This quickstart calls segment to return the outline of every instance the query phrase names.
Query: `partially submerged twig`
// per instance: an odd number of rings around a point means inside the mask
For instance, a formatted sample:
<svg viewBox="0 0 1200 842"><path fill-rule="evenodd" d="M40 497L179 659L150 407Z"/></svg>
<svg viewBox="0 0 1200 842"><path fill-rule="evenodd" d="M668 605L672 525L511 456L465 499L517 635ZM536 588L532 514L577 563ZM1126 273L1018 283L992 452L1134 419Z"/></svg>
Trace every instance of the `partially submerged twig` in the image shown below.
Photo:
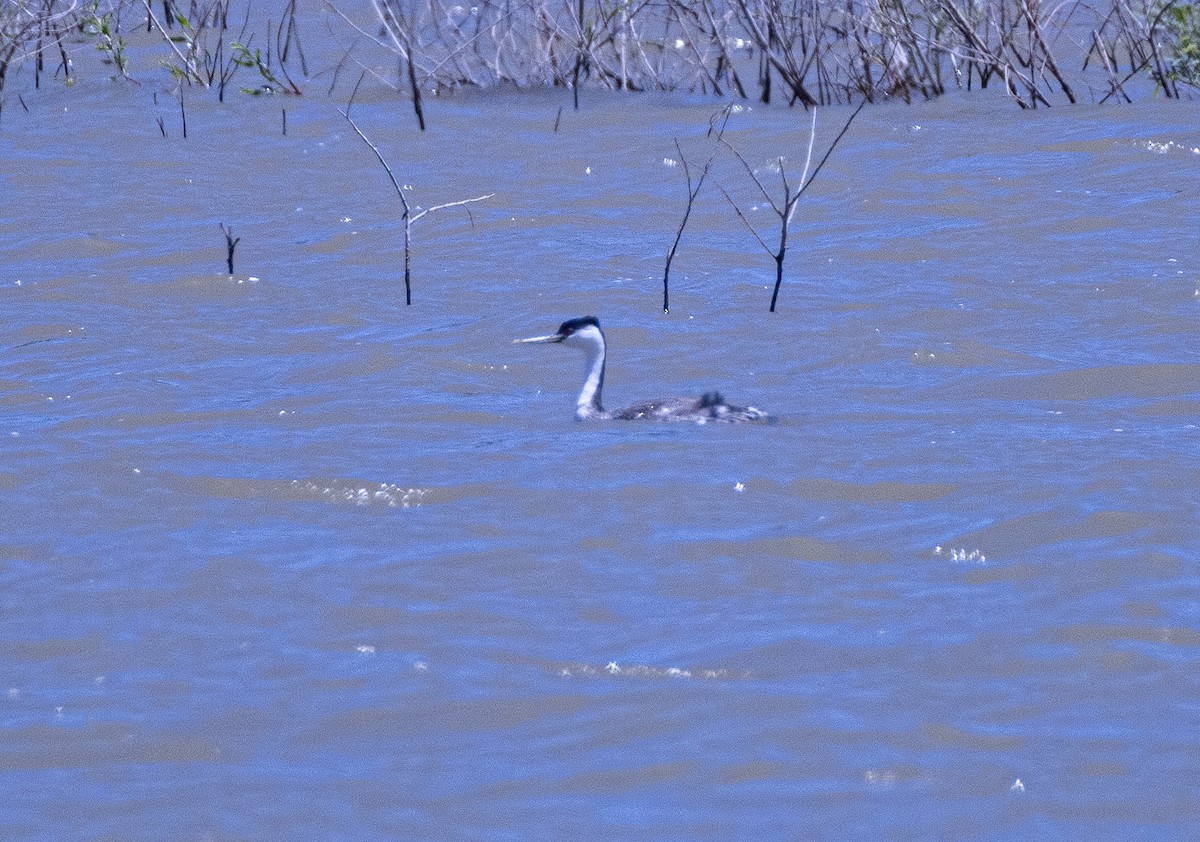
<svg viewBox="0 0 1200 842"><path fill-rule="evenodd" d="M865 105L865 100L850 116L815 168L810 171L816 130L816 109L812 109L812 121L805 163L799 181L799 187L793 192L786 171L784 158L780 155L777 160L783 191L783 201L778 203L758 177L755 171L738 150L722 137L717 139L731 151L742 165L780 221L779 239L776 247L771 247L749 221L737 204L722 186L720 189L739 217L760 244L773 258L777 271L769 308L769 312L775 312L782 281L790 226L801 196L812 183L848 130L852 122Z"/></svg>
<svg viewBox="0 0 1200 842"><path fill-rule="evenodd" d="M185 104L184 101L183 87L181 84L178 89L178 98L181 114L182 132L182 136L185 140L187 137L187 124Z"/></svg>
<svg viewBox="0 0 1200 842"><path fill-rule="evenodd" d="M671 265L681 240L685 228L693 208L694 203L708 175L715 156L715 151L706 161L698 178L694 181L686 158L679 143L677 138L675 144L684 173L687 185L687 198L684 211L673 241L667 252L664 269L663 282L663 314L669 313L669 276Z"/></svg>
<svg viewBox="0 0 1200 842"><path fill-rule="evenodd" d="M428 213L451 207L463 206L488 199L496 194L491 193L475 198L446 203L419 210L414 214L401 187L389 165L377 147L357 125L349 115L349 111L358 88L357 84L345 111L338 109L365 144L371 149L385 170L401 202L403 210L402 217L404 224L404 274L406 305L412 304L410 260L411 252L411 232L413 224ZM468 217L473 220L468 210Z"/></svg>
<svg viewBox="0 0 1200 842"><path fill-rule="evenodd" d="M426 126L424 116L420 86L417 80L412 51L410 48L407 54L407 68L409 77L414 109L420 130L425 132Z"/></svg>
<svg viewBox="0 0 1200 842"><path fill-rule="evenodd" d="M669 313L669 272L696 199L711 168L716 152L712 153L706 161L698 179L693 180L689 166L678 140L675 138L675 146L686 178L688 195L683 215L672 244L668 250L665 262L663 280L663 314ZM710 119L707 137L715 137L720 142L733 110L731 104L715 112Z"/></svg>
<svg viewBox="0 0 1200 842"><path fill-rule="evenodd" d="M227 263L228 273L232 276L234 273L234 252L237 245L240 241L240 237L236 238L232 237L232 228L221 222L220 226L225 236L227 248Z"/></svg>
<svg viewBox="0 0 1200 842"><path fill-rule="evenodd" d="M424 131L426 127L424 117L420 84L417 78L413 53L414 49L412 28L407 16L397 3L389 5L385 0L373 0L373 5L384 31L388 34L394 45L394 50L403 60L409 77L410 89L413 99L413 106L420 130Z"/></svg>

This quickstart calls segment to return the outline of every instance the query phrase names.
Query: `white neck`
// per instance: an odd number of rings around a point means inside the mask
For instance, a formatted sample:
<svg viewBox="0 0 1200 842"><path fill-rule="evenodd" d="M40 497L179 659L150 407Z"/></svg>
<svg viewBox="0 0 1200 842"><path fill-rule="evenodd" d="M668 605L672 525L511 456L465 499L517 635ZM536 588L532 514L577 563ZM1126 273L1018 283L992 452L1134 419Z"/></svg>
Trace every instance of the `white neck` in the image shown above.
<svg viewBox="0 0 1200 842"><path fill-rule="evenodd" d="M603 414L601 399L605 364L605 343L603 335L598 329L589 326L572 335L567 342L581 348L587 354L585 366L585 380L577 401L576 419L583 420Z"/></svg>

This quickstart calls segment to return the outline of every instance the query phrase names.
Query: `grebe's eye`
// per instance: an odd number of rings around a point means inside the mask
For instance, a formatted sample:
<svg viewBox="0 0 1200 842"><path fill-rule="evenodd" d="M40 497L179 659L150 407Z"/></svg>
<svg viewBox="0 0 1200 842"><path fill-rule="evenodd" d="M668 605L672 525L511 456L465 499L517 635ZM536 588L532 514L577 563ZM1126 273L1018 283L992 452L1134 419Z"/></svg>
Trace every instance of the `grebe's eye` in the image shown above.
<svg viewBox="0 0 1200 842"><path fill-rule="evenodd" d="M564 337L573 334L574 330L573 328L567 328L560 331Z"/></svg>

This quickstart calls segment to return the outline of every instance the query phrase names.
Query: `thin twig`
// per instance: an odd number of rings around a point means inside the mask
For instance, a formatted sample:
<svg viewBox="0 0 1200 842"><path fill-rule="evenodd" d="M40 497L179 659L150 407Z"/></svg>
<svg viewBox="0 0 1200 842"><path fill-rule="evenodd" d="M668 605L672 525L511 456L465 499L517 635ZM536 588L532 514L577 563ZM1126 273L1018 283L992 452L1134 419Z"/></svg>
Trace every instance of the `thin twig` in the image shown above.
<svg viewBox="0 0 1200 842"><path fill-rule="evenodd" d="M743 155L730 143L721 137L720 142L734 154L779 219L779 232L778 247L772 248L752 225L741 209L724 188L720 189L739 217L767 253L771 255L775 263L776 275L769 308L769 312L775 312L783 278L783 271L788 245L790 226L802 195L812 183L848 130L854 119L865 105L865 100L851 115L822 158L810 173L816 130L816 111L814 107L807 153L799 188L793 192L786 172L785 159L781 156L776 160L781 181L783 200L781 205L777 203Z"/></svg>
<svg viewBox="0 0 1200 842"><path fill-rule="evenodd" d="M184 100L183 85L180 83L178 90L178 97L181 115L182 131L183 140L187 138L187 127L186 112Z"/></svg>
<svg viewBox="0 0 1200 842"><path fill-rule="evenodd" d="M358 135L369 147L384 168L401 202L403 209L402 220L404 224L404 274L406 305L412 304L411 276L411 233L413 224L425 215L435 211L452 207L463 206L493 197L494 193L488 194L475 198L446 203L423 209L414 214L394 173L376 146L357 125L349 115L349 111L358 88L357 84L345 111L339 110ZM468 209L468 217L473 221Z"/></svg>
<svg viewBox="0 0 1200 842"><path fill-rule="evenodd" d="M241 238L234 238L232 234L232 228L228 226L224 223L220 223L220 227L224 234L226 239L227 251L227 268L230 275L234 275L234 251Z"/></svg>
<svg viewBox="0 0 1200 842"><path fill-rule="evenodd" d="M688 162L676 137L675 144L685 175L688 195L684 212L673 241L668 250L665 262L663 280L663 314L669 313L669 274L671 266L696 199L710 170L715 154L710 156L694 186Z"/></svg>
<svg viewBox="0 0 1200 842"><path fill-rule="evenodd" d="M155 15L150 5L150 0L142 0L148 14L148 19L152 21L154 25L179 59L181 63L181 69L185 70L190 81L196 81L203 87L209 87L208 82L196 70L194 62L187 59L177 45L172 36L168 34L166 30Z"/></svg>
<svg viewBox="0 0 1200 842"><path fill-rule="evenodd" d="M761 236L745 216L738 205L727 192L724 187L718 184L718 188L729 202L741 220L763 248L769 254L773 254L771 247L767 245Z"/></svg>
<svg viewBox="0 0 1200 842"><path fill-rule="evenodd" d="M775 204L774 199L758 177L754 169L734 146L722 138L718 140L729 149L741 163L750 177L754 182L763 196L777 214L781 213L779 207Z"/></svg>
<svg viewBox="0 0 1200 842"><path fill-rule="evenodd" d="M867 103L865 100L855 110L847 120L839 133L829 147L810 177L802 185L797 195L802 194L812 183L832 154L834 150L847 132L854 120ZM815 118L814 120L814 131L815 129Z"/></svg>
<svg viewBox="0 0 1200 842"><path fill-rule="evenodd" d="M409 214L409 206L401 188L392 170L374 143L366 136L349 115L349 105L345 111L339 109L339 113L345 118L363 141L373 152L385 170L392 184L404 207L404 217L407 218Z"/></svg>
<svg viewBox="0 0 1200 842"><path fill-rule="evenodd" d="M431 212L452 207L456 207L478 202L494 197L495 193L490 193L478 197L446 203L429 207L422 210L412 216L411 221L414 223L425 215Z"/></svg>

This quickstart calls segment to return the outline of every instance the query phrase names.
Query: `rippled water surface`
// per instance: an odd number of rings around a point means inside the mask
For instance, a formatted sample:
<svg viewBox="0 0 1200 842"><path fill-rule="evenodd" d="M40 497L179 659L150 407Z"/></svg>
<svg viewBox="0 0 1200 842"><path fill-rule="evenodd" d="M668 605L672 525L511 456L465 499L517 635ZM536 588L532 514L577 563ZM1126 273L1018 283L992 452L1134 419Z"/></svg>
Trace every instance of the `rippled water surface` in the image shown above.
<svg viewBox="0 0 1200 842"><path fill-rule="evenodd" d="M413 227L413 307L404 306L400 206L380 164L327 98L191 101L185 141L171 97L105 80L43 90L0 121L0 317L0 611L0 835L7 839L762 838L1190 838L1200 833L1200 605L1197 537L1200 400L1196 204L1200 111L1189 102L1025 112L977 97L866 108L799 207L778 312L766 312L774 266L717 188L723 187L771 242L772 214L729 151L719 153L674 262L671 314L660 314L662 259L681 214L686 187L675 139L695 172L707 157L713 101L591 96L575 114L566 96L486 94L428 103L425 134L393 95L362 96L352 112L420 207L492 194L486 201L425 216ZM587 313L600 316L609 337L607 404L715 389L776 414L773 426L581 424L571 420L582 362L570 348L510 344ZM778 156L794 179L803 161L808 117L798 110L749 108L732 115L726 136L773 190ZM820 112L818 153L849 112ZM242 238L228 276L221 222Z"/></svg>

